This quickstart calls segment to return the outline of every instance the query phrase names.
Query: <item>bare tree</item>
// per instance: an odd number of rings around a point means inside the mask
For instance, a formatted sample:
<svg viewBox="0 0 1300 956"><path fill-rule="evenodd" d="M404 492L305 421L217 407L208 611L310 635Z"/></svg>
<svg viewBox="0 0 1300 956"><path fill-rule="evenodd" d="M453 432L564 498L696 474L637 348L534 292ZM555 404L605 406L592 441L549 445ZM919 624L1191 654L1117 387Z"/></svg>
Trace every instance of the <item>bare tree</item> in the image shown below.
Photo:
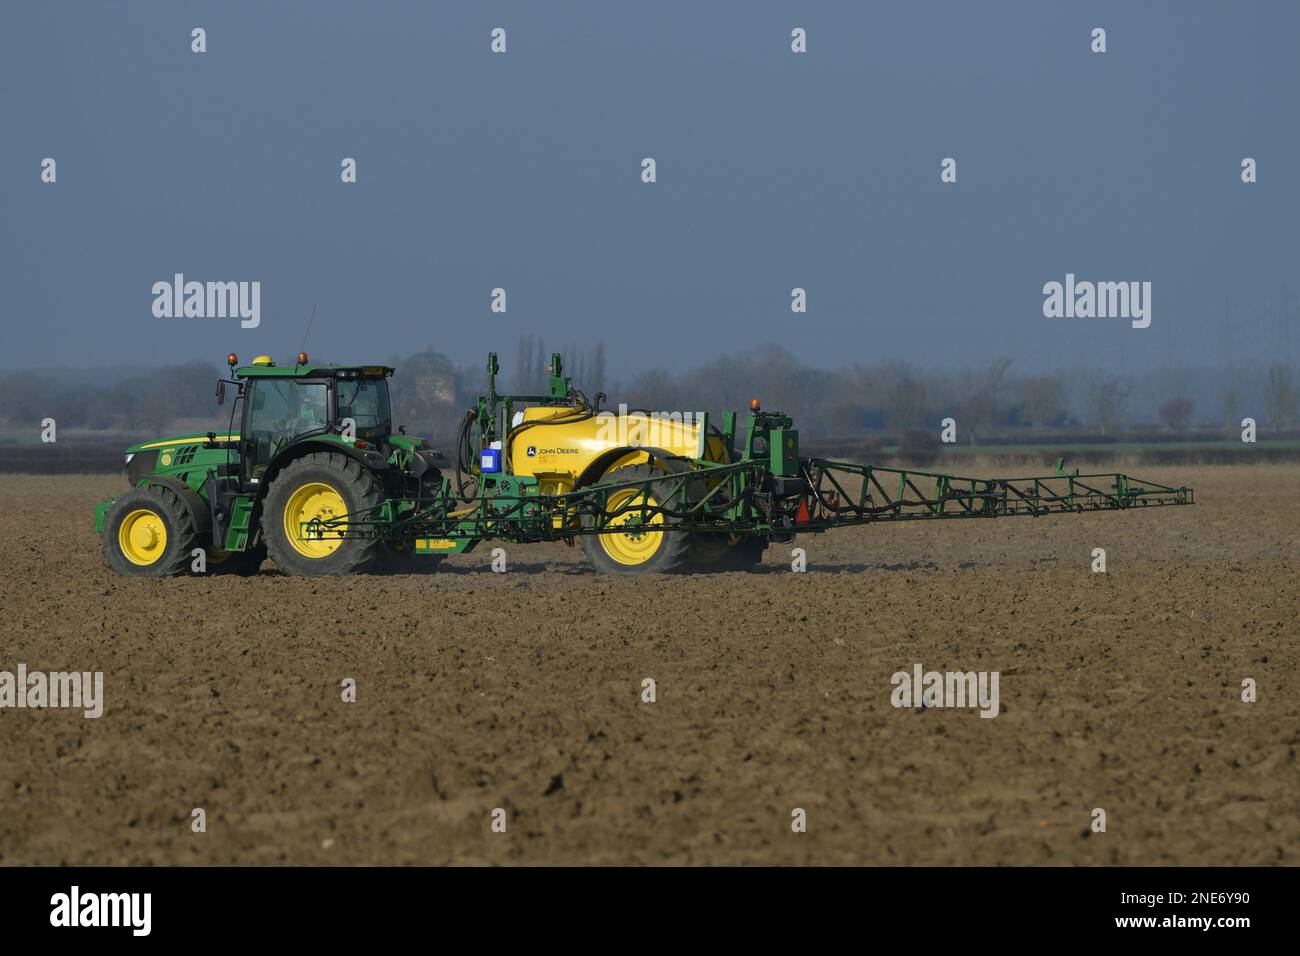
<svg viewBox="0 0 1300 956"><path fill-rule="evenodd" d="M919 424L926 406L926 392L925 385L908 364L901 362L891 362L883 365L879 371L879 384L883 393L882 401L888 426L895 429L910 427Z"/></svg>
<svg viewBox="0 0 1300 956"><path fill-rule="evenodd" d="M996 424L1005 400L1005 379L1012 360L1004 357L997 360L968 384L967 395L963 404L963 410L970 441L974 444L977 432L982 434Z"/></svg>
<svg viewBox="0 0 1300 956"><path fill-rule="evenodd" d="M590 387L593 393L605 390L605 345L602 338L596 344L593 356Z"/></svg>
<svg viewBox="0 0 1300 956"><path fill-rule="evenodd" d="M630 407L646 409L652 411L673 411L679 399L678 389L671 375L663 369L649 369L642 372L633 380L627 402Z"/></svg>
<svg viewBox="0 0 1300 956"><path fill-rule="evenodd" d="M1046 375L1026 378L1018 385L1017 394L1025 418L1033 428L1041 428L1054 422L1063 416L1068 408L1064 386L1059 376L1053 375Z"/></svg>
<svg viewBox="0 0 1300 956"><path fill-rule="evenodd" d="M530 381L529 392L540 394L548 392L548 370L550 366L550 354L543 339L539 337L536 344L533 365L530 371Z"/></svg>
<svg viewBox="0 0 1300 956"><path fill-rule="evenodd" d="M446 433L448 423L455 419L459 405L457 392L458 370L454 362L445 355L426 348L423 352L401 358L397 363L400 373L392 379L390 399L394 426L408 426L415 434L440 436Z"/></svg>
<svg viewBox="0 0 1300 956"><path fill-rule="evenodd" d="M535 344L532 334L519 336L517 352L517 365L515 379L515 390L525 393L531 392L536 363L535 350Z"/></svg>
<svg viewBox="0 0 1300 956"><path fill-rule="evenodd" d="M587 372L588 352L573 345L567 345L562 352L566 359L564 370L569 377L576 383L578 388L583 389L588 387L588 377Z"/></svg>
<svg viewBox="0 0 1300 956"><path fill-rule="evenodd" d="M1103 435L1110 435L1119 424L1128 406L1130 391L1129 387L1113 375L1095 384L1088 393L1094 416L1094 421Z"/></svg>
<svg viewBox="0 0 1300 956"><path fill-rule="evenodd" d="M1220 407L1223 423L1229 430L1234 430L1237 426L1241 400L1241 387L1234 381L1229 381L1220 392Z"/></svg>
<svg viewBox="0 0 1300 956"><path fill-rule="evenodd" d="M1169 431L1178 432L1185 428L1190 419L1195 407L1192 400L1184 396L1176 396L1162 403L1157 410L1157 416L1160 423Z"/></svg>
<svg viewBox="0 0 1300 956"><path fill-rule="evenodd" d="M1288 425L1295 419L1299 395L1294 385L1294 378L1291 368L1281 365L1274 365L1268 369L1263 398L1266 419L1273 429L1280 429Z"/></svg>

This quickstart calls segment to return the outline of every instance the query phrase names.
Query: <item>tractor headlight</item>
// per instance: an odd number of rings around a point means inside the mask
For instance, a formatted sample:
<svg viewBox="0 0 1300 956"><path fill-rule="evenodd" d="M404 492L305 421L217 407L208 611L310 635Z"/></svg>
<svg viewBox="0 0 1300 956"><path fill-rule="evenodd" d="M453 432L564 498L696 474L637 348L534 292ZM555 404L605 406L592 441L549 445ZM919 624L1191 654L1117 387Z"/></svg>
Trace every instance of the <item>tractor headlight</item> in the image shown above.
<svg viewBox="0 0 1300 956"><path fill-rule="evenodd" d="M135 456L134 453L125 453L124 465L129 466L131 462Z"/></svg>

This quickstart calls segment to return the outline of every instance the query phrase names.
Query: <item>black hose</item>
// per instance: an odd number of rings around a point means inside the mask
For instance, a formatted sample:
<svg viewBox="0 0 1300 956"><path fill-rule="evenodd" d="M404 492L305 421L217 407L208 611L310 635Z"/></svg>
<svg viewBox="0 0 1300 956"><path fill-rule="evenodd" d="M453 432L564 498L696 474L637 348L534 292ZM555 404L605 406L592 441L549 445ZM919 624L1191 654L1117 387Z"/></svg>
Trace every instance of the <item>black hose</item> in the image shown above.
<svg viewBox="0 0 1300 956"><path fill-rule="evenodd" d="M463 419L457 436L456 461L456 481L457 493L460 500L467 502L472 499L466 493L466 476L473 478L473 450L470 438L470 431L477 417L476 409L469 409Z"/></svg>

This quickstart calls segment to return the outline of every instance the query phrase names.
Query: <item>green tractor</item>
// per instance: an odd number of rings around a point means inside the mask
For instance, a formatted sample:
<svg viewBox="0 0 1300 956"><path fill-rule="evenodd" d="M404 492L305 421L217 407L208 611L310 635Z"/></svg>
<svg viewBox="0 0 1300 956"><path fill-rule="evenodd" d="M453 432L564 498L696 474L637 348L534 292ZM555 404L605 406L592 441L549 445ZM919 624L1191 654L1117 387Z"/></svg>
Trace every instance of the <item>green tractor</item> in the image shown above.
<svg viewBox="0 0 1300 956"><path fill-rule="evenodd" d="M199 548L208 573L254 574L268 555L285 573L309 575L355 573L385 569L428 570L438 563L438 555L416 557L407 546L368 533L326 535L317 529L336 518L388 508L391 518L442 488L438 455L425 440L392 431L387 380L395 370L383 365L315 365L301 352L295 366L278 366L266 355L241 368L234 353L227 357L234 377L217 382L217 401L224 404L229 386L235 391L227 433L177 436L135 445L126 451L125 464L131 490L96 507L95 524L109 566L125 576L160 577L184 573L197 566Z"/></svg>

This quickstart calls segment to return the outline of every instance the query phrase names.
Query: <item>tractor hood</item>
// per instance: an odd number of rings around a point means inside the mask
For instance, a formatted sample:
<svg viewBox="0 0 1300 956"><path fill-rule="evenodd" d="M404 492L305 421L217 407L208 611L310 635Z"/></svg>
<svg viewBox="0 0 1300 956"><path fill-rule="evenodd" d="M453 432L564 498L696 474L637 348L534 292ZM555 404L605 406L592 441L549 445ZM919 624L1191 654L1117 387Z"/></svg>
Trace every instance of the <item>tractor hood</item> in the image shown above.
<svg viewBox="0 0 1300 956"><path fill-rule="evenodd" d="M208 440L208 433L198 433L154 439L131 446L126 449L126 454L134 454L150 450L156 450L169 447L196 444L200 444ZM217 441L233 441L238 439L238 433L233 434L219 434L215 436Z"/></svg>
<svg viewBox="0 0 1300 956"><path fill-rule="evenodd" d="M124 465L129 483L134 487L151 474L183 474L192 470L213 467L227 460L229 453L225 450L210 450L203 447L209 438L207 433L181 435L147 441L129 447L124 454ZM215 436L218 441L237 440L238 435L222 433Z"/></svg>

